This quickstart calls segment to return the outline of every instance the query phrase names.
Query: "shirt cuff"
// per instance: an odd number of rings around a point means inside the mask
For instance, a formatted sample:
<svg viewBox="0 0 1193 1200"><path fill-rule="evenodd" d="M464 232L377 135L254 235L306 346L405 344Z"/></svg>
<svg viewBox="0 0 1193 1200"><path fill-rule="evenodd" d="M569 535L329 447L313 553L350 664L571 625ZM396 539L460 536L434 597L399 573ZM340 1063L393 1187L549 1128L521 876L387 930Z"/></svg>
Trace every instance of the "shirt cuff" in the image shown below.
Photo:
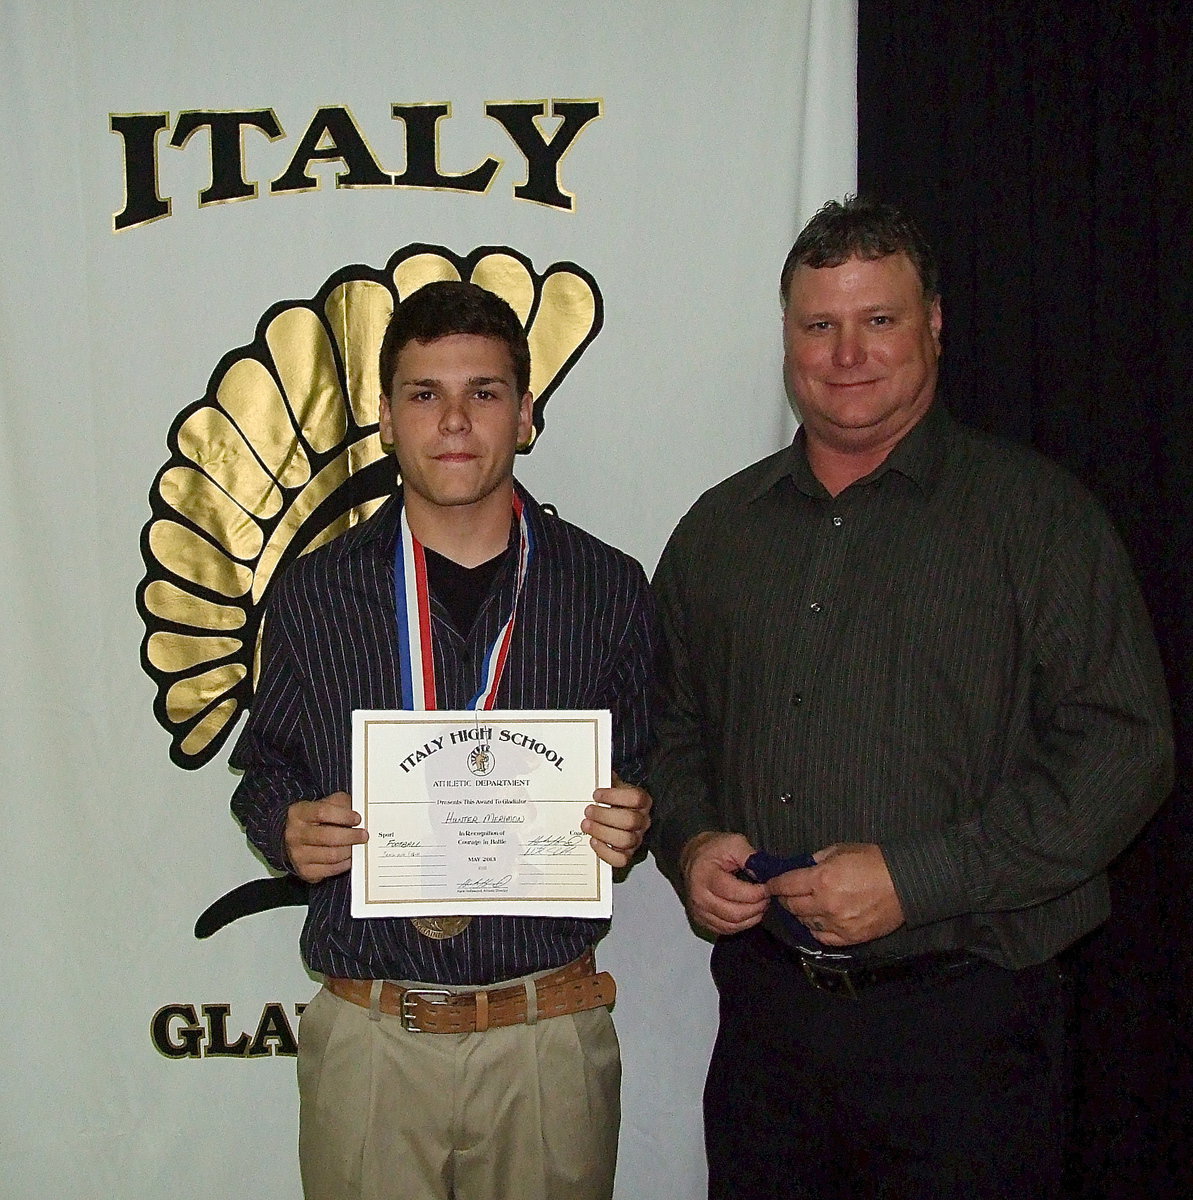
<svg viewBox="0 0 1193 1200"><path fill-rule="evenodd" d="M293 869L286 854L284 838L289 804L283 804L279 806L271 805L265 810L249 814L245 824L245 829L249 839L273 868L293 874Z"/></svg>
<svg viewBox="0 0 1193 1200"><path fill-rule="evenodd" d="M647 844L654 854L659 867L678 890L684 888L680 862L683 848L691 838L703 833L721 831L721 826L713 813L706 814L698 810L688 813L671 815L664 821L651 827L648 833Z"/></svg>
<svg viewBox="0 0 1193 1200"><path fill-rule="evenodd" d="M883 843L881 849L908 927L912 928L951 918L974 910L970 890L959 867L954 835L947 831L932 831Z"/></svg>

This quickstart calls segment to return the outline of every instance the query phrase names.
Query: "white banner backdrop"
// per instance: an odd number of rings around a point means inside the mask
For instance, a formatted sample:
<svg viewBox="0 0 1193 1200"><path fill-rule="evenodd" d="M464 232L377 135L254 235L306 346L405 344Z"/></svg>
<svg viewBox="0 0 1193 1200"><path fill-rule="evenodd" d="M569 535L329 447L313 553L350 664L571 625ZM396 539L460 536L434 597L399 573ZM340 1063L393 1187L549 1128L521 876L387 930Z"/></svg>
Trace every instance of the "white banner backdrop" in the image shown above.
<svg viewBox="0 0 1193 1200"><path fill-rule="evenodd" d="M230 815L226 744L203 762L210 724L186 743L187 715L142 664L142 644L179 578L145 599L151 495L169 497L167 439L274 305L327 295L332 278L374 278L424 244L458 263L483 247L506 248L533 288L556 263L572 263L595 286L589 345L557 378L534 449L517 464L523 482L564 516L653 565L673 524L705 487L781 444L794 428L781 389L777 273L796 230L813 209L854 186L854 5L848 0L668 0L650 6L604 0L519 6L370 0L339 7L302 3L46 5L4 0L0 77L6 132L0 283L0 527L3 770L10 828L0 893L6 916L0 1120L0 1193L7 1198L298 1196L293 1029L315 986L298 961L299 907L248 912L199 940L194 923L215 901L267 874ZM670 889L647 860L617 889L613 931L598 953L620 982L616 1016L625 1062L619 1198L702 1196L700 1094L716 1018L705 943L693 936ZM285 339L261 343L284 375Z"/></svg>

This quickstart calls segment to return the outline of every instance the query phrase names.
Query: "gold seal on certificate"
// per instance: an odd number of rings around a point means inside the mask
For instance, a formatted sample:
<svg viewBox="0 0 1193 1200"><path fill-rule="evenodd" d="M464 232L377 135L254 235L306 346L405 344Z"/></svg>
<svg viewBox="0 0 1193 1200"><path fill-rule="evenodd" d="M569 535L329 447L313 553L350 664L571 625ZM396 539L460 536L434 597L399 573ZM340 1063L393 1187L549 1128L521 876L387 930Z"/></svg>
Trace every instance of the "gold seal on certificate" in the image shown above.
<svg viewBox="0 0 1193 1200"><path fill-rule="evenodd" d="M353 800L370 838L353 849L350 910L354 917L409 917L424 936L442 939L457 935L475 915L510 915L610 917L612 869L597 857L579 826L594 790L610 783L610 716L606 710L507 711L374 710L353 712Z"/></svg>

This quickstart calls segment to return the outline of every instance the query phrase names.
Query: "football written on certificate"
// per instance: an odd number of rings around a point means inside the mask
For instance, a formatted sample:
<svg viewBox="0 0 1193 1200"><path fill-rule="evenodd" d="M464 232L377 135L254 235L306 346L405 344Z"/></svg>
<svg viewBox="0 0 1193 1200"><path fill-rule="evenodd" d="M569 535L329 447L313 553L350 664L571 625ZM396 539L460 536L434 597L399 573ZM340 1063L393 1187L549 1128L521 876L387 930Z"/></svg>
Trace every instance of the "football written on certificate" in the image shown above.
<svg viewBox="0 0 1193 1200"><path fill-rule="evenodd" d="M611 726L609 711L452 711L360 710L353 712L353 803L370 835L366 843L352 847L351 912L354 917L509 915L609 917L612 909L612 869L596 855L579 826L595 789L610 784Z"/></svg>

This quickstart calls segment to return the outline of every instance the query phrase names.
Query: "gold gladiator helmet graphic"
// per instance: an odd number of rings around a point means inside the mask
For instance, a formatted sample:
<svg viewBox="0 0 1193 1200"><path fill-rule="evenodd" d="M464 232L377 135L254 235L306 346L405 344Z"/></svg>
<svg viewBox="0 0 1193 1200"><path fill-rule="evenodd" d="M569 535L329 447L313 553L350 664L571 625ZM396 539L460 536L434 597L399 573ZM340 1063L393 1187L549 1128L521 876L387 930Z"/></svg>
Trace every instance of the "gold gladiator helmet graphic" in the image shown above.
<svg viewBox="0 0 1193 1200"><path fill-rule="evenodd" d="M383 450L377 433L378 349L395 303L429 281L468 279L506 298L527 328L532 358L531 389L535 395L533 443L543 428L545 403L602 326L602 300L593 277L572 263L557 263L538 274L525 256L507 247L482 247L461 258L443 247L415 244L402 249L380 270L356 264L335 272L312 299L277 303L259 320L254 341L223 356L202 398L181 411L168 434L169 458L154 480L150 495L152 516L141 534L146 573L137 590L137 605L146 629L141 652L143 668L157 684L154 715L171 736L170 756L181 768L196 769L216 754L251 699L261 627L261 606L278 571L294 558L324 543L368 517L393 490L394 462Z"/></svg>
<svg viewBox="0 0 1193 1200"><path fill-rule="evenodd" d="M472 774L478 776L487 776L492 772L495 760L489 743L481 742L471 752L467 761L467 765Z"/></svg>

